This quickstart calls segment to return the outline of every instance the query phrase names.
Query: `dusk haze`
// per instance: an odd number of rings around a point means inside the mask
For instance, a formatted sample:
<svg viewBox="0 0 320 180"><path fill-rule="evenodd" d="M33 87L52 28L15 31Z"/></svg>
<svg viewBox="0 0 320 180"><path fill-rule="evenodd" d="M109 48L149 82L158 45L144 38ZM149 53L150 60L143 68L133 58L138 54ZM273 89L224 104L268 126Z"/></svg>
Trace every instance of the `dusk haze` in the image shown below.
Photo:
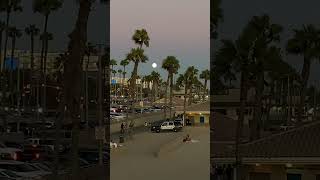
<svg viewBox="0 0 320 180"><path fill-rule="evenodd" d="M125 55L135 46L131 38L136 29L146 28L150 37L150 47L146 49L146 54L149 58L149 61L139 67L144 74L152 71L152 67L147 69L143 67L150 67L153 62L161 65L162 60L167 56L176 56L180 61L181 68L179 72L183 71L191 64L196 63L200 71L209 67L210 42L209 35L209 28L210 0L195 1L191 0L165 0L161 1L147 0L118 0L116 1L111 1L111 32L110 36L111 50L111 57L119 61L125 58Z"/></svg>

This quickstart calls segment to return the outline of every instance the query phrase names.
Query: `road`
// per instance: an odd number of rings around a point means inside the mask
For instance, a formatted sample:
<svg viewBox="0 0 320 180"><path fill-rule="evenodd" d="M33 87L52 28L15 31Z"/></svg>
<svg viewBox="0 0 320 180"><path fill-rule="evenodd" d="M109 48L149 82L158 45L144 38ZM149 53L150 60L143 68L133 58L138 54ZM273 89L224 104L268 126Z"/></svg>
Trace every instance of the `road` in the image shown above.
<svg viewBox="0 0 320 180"><path fill-rule="evenodd" d="M151 179L156 180L178 180L176 179L191 180L198 179L205 180L209 180L210 169L209 154L210 151L209 146L209 128L200 127L202 128L187 127L183 132L173 133L159 133L143 132L135 135L133 140L126 143L121 147L112 151L111 156L111 179L120 180L147 180ZM182 143L182 139L186 134L190 134L191 138L200 141L193 143ZM158 156L154 156L161 151L162 153Z"/></svg>

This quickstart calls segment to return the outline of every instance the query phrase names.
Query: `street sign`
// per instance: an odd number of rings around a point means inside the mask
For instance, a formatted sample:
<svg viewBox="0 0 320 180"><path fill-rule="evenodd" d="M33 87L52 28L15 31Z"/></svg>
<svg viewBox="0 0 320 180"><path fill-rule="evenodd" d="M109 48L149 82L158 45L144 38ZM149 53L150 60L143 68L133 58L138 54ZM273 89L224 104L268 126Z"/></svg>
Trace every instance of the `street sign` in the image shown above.
<svg viewBox="0 0 320 180"><path fill-rule="evenodd" d="M103 126L97 126L99 127L95 127L95 136L97 140L104 140L105 138L105 127Z"/></svg>
<svg viewBox="0 0 320 180"><path fill-rule="evenodd" d="M118 82L114 79L112 79L111 82L112 84L116 84Z"/></svg>

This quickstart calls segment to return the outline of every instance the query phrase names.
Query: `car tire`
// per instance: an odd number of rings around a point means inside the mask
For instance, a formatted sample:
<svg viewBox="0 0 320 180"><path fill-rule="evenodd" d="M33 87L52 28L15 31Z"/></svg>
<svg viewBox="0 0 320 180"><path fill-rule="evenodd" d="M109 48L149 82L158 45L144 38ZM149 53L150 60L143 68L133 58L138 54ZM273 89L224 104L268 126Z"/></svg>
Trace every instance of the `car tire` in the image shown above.
<svg viewBox="0 0 320 180"><path fill-rule="evenodd" d="M160 130L156 130L157 133L160 133Z"/></svg>

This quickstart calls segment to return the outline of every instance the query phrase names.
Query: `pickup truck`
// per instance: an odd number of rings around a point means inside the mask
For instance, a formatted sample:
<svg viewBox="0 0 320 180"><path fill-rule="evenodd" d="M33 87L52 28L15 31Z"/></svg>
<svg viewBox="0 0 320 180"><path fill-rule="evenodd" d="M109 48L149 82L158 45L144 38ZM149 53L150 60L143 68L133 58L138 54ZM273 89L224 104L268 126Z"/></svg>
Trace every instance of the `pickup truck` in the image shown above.
<svg viewBox="0 0 320 180"><path fill-rule="evenodd" d="M158 133L162 131L171 131L176 132L182 130L182 124L174 122L175 121L165 121L159 124L156 124L151 126L151 130L152 132L156 132Z"/></svg>

